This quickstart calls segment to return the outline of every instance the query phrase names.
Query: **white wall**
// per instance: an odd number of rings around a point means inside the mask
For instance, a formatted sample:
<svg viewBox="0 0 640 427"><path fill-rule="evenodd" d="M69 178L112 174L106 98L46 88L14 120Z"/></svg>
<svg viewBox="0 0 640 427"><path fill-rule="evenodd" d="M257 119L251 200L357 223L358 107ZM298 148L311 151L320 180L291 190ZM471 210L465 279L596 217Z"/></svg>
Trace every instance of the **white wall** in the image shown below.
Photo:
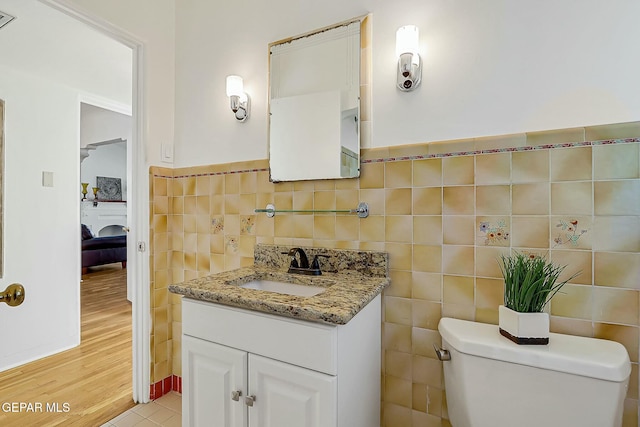
<svg viewBox="0 0 640 427"><path fill-rule="evenodd" d="M25 287L25 299L22 305L12 308L2 304L0 308L0 323L3 327L3 344L0 348L0 370L79 344L79 286L80 254L79 223L79 163L78 159L79 117L78 92L13 70L0 65L0 98L5 99L4 242L4 276L0 280L0 290L17 281ZM53 172L53 187L42 187L42 171Z"/></svg>
<svg viewBox="0 0 640 427"><path fill-rule="evenodd" d="M142 62L144 78L143 99L145 112L144 123L145 138L144 149L147 165L157 165L161 163L161 144L173 145L174 128L174 8L174 0L108 0L56 0L62 3L69 3L75 8L90 16L102 19L130 34L144 43L144 57Z"/></svg>
<svg viewBox="0 0 640 427"><path fill-rule="evenodd" d="M116 178L120 178L122 183L122 192L123 200L127 200L127 143L123 142L100 146L95 149L89 151L89 156L82 161L81 166L81 182L87 182L90 184L88 190L89 192L87 198L92 200L93 196L91 188L96 186L96 177L100 176Z"/></svg>
<svg viewBox="0 0 640 427"><path fill-rule="evenodd" d="M229 2L192 0L176 2L176 74L175 167L267 158L267 47L268 43L370 12L373 17L373 78L371 146L375 147L629 121L640 119L640 85L637 78L640 56L635 53L640 35L640 3L636 0L565 0L511 1L505 0L399 1L369 0L306 2L292 0ZM424 65L422 85L413 92L404 94L395 88L396 61L394 54L396 28L407 24L418 24ZM251 117L244 123L236 123L225 95L225 76L229 74L241 74L252 101Z"/></svg>
<svg viewBox="0 0 640 427"><path fill-rule="evenodd" d="M131 115L124 114L91 105L82 103L81 108L80 146L85 147L89 144L93 144L118 139L131 140L132 134L132 122Z"/></svg>

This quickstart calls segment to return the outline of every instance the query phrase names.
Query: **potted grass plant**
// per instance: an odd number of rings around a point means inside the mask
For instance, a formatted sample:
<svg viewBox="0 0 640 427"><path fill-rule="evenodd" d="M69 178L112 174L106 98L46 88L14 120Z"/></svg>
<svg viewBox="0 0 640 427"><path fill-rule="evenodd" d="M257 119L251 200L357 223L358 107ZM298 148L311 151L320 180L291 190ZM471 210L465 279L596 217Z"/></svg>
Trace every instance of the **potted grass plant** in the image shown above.
<svg viewBox="0 0 640 427"><path fill-rule="evenodd" d="M569 281L576 277L579 273L574 274L565 280L559 282L559 277L566 267L553 264L544 257L515 252L509 256L501 255L500 268L504 278L504 305L499 306L499 328L502 335L519 344L546 345L549 341L549 314L543 311L551 298Z"/></svg>

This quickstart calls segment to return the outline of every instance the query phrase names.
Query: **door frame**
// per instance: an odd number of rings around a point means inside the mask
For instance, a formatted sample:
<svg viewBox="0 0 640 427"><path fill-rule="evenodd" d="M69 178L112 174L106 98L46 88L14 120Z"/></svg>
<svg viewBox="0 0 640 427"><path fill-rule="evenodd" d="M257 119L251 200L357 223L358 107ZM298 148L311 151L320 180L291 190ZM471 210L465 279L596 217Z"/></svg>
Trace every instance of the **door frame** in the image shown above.
<svg viewBox="0 0 640 427"><path fill-rule="evenodd" d="M128 251L127 275L132 281L132 308L133 400L138 403L149 403L150 391L150 333L151 329L149 277L149 258L146 249L149 239L148 209L149 182L145 160L144 103L144 43L129 33L115 26L102 18L88 14L67 0L37 0L42 3L62 12L116 41L132 49L132 130L131 159L133 183L130 187L133 203L127 204L129 230L128 241L135 242ZM130 254L136 255L129 259Z"/></svg>

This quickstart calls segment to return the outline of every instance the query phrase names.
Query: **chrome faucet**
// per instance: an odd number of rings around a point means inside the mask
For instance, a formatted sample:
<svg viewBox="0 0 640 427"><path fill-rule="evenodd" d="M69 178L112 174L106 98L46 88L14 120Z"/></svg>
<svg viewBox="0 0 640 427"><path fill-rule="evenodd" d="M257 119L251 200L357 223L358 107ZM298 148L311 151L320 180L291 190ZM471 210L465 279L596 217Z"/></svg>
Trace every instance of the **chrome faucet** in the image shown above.
<svg viewBox="0 0 640 427"><path fill-rule="evenodd" d="M308 258L306 254L302 248L296 248L289 249L289 252L282 252L291 257L290 267L289 265L288 273L309 275L322 275L319 264L318 257L324 257L329 258L329 255L316 254L310 266ZM300 262L296 257L296 253L298 255Z"/></svg>

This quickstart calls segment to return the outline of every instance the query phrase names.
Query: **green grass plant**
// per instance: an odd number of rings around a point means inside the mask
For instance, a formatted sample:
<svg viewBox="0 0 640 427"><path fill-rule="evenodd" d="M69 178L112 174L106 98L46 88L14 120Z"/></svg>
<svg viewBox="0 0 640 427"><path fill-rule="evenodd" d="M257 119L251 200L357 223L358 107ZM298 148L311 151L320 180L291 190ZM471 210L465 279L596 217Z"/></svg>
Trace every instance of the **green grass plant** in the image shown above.
<svg viewBox="0 0 640 427"><path fill-rule="evenodd" d="M564 281L558 282L559 277L566 267L555 265L543 257L539 256L519 253L514 251L513 255L509 256L501 255L500 267L505 281L504 294L504 305L517 312L526 313L542 312L545 306L558 291L568 282L580 273L576 273Z"/></svg>

